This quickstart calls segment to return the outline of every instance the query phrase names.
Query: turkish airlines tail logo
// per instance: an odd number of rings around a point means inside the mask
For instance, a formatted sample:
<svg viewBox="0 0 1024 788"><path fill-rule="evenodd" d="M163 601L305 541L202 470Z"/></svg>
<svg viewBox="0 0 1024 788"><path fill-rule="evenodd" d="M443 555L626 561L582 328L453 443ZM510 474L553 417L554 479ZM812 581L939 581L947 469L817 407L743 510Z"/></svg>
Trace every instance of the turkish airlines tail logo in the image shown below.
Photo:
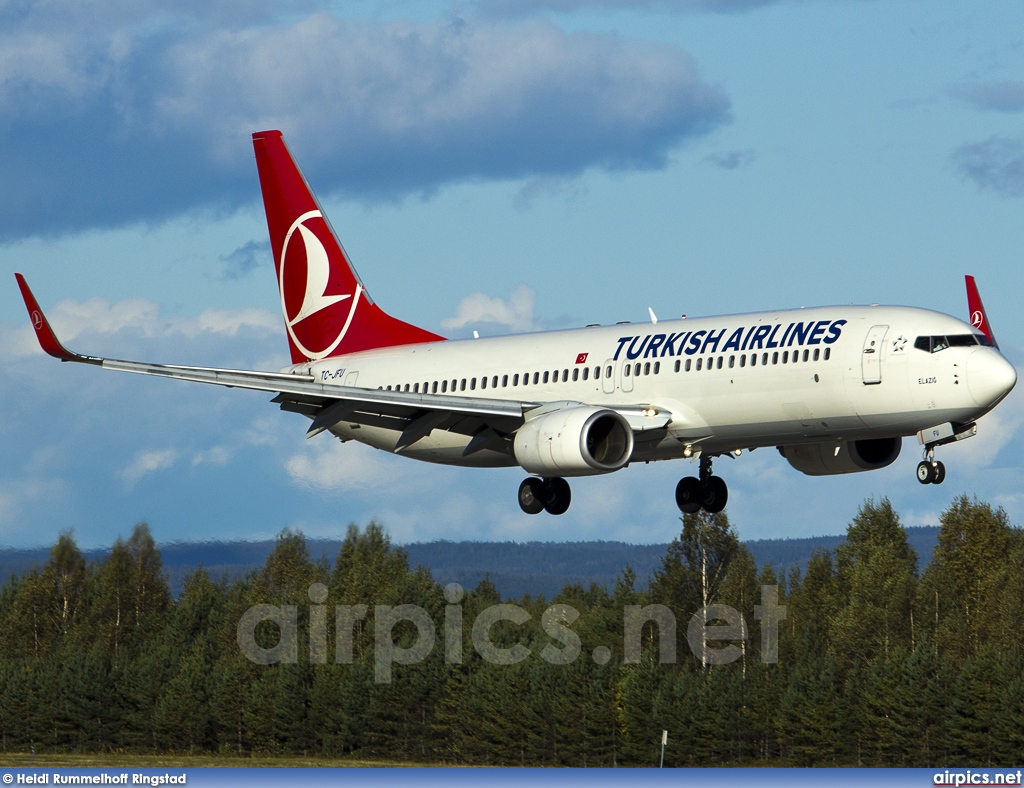
<svg viewBox="0 0 1024 788"><path fill-rule="evenodd" d="M290 154L279 130L254 133L253 139L272 249L274 253L283 314L294 364L382 347L444 340L439 336L389 316L370 299L316 199Z"/></svg>
<svg viewBox="0 0 1024 788"><path fill-rule="evenodd" d="M319 236L327 227L319 209L303 214L295 220L284 239L278 270L282 307L290 339L307 359L316 360L330 355L343 341L351 325L356 312L362 287L344 264L336 266L333 278L330 256L324 242Z"/></svg>
<svg viewBox="0 0 1024 788"><path fill-rule="evenodd" d="M999 348L993 333L973 275L967 275L965 278L967 290L968 305L971 325L982 332L994 346Z"/></svg>

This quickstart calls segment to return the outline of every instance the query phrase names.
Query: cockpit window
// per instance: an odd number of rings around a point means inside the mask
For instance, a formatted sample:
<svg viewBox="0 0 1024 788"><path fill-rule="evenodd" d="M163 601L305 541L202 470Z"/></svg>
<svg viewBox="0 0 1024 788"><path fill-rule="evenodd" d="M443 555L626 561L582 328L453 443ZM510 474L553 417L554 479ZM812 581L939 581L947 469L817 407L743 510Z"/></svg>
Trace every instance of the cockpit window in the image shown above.
<svg viewBox="0 0 1024 788"><path fill-rule="evenodd" d="M928 352L935 353L950 347L962 347L979 345L992 346L986 337L973 334L957 334L959 335L935 336L921 336L917 337L914 344L915 348Z"/></svg>

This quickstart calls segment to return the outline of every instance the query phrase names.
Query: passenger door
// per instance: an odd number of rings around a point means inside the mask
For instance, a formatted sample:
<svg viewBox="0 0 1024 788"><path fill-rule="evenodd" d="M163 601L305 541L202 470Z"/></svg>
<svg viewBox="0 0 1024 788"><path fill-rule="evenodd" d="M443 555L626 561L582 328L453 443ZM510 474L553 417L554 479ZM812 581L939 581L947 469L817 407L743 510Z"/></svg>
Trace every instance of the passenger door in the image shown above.
<svg viewBox="0 0 1024 788"><path fill-rule="evenodd" d="M862 355L862 376L864 385L881 384L881 358L884 338L889 326L885 325L876 325L869 330L864 343Z"/></svg>

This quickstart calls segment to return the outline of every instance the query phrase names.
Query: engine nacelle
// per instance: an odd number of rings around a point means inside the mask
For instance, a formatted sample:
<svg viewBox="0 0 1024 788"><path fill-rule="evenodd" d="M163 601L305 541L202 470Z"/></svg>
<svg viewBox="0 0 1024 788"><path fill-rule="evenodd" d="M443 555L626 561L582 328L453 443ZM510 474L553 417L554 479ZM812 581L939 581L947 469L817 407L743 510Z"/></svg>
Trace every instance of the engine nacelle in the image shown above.
<svg viewBox="0 0 1024 788"><path fill-rule="evenodd" d="M902 438L890 438L849 441L838 443L827 442L779 447L780 452L794 468L807 475L816 476L852 473L880 469L892 464L900 454Z"/></svg>
<svg viewBox="0 0 1024 788"><path fill-rule="evenodd" d="M544 476L579 476L606 473L621 469L629 460L634 446L632 430L624 417L611 410L581 406L556 410L527 421L516 433L514 441L514 453L517 462L528 472Z"/></svg>

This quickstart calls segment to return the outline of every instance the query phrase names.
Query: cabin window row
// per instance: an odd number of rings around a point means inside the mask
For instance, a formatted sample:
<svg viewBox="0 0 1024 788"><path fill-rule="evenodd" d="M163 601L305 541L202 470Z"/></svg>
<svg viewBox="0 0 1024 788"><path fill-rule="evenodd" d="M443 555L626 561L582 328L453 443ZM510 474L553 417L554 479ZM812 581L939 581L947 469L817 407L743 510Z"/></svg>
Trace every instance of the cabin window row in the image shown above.
<svg viewBox="0 0 1024 788"><path fill-rule="evenodd" d="M684 372L740 367L739 368L784 364L815 362L822 360L829 361L831 356L831 348L816 348L790 351L756 353L713 357L703 358L680 360L675 361L675 372L686 371Z"/></svg>
<svg viewBox="0 0 1024 788"><path fill-rule="evenodd" d="M544 384L594 379L613 376L613 367L609 365L603 368L599 366L527 373L475 378L467 378L418 383L390 385L383 387L387 390L432 394L481 390ZM675 372L708 369L717 369L752 366L786 364L801 362L801 350L745 354L713 357L692 359L675 360ZM623 365L622 373L624 377L635 377L660 374L662 364L657 361ZM816 348L812 351L806 348L802 352L802 362L830 360L831 348Z"/></svg>
<svg viewBox="0 0 1024 788"><path fill-rule="evenodd" d="M383 388L390 390L418 393L439 393L460 392L501 388L535 385L582 380L587 381L592 377L596 380L601 378L601 367L576 367L571 370L567 369L507 375L498 375L437 381L421 383L389 385ZM608 367L607 375L611 375L611 367Z"/></svg>

